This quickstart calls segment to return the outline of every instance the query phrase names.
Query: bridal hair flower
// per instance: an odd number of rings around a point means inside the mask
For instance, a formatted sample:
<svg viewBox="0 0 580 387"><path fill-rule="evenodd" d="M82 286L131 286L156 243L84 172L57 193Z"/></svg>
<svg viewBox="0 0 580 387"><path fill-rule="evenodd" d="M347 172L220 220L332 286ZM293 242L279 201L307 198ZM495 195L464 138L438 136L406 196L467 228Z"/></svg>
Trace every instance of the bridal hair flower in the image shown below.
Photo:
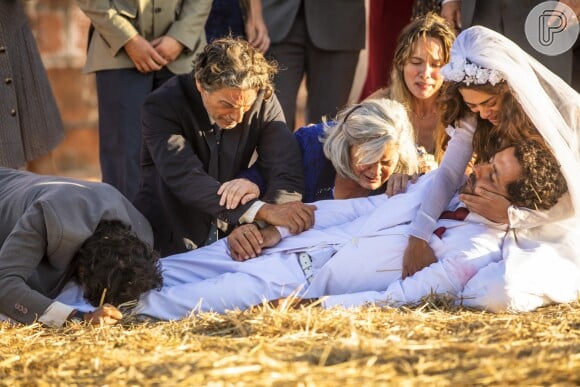
<svg viewBox="0 0 580 387"><path fill-rule="evenodd" d="M478 66L464 58L454 59L452 59L450 63L446 65L442 68L441 73L445 80L465 83L468 87L471 83L478 85L489 83L494 86L505 79L499 71Z"/></svg>

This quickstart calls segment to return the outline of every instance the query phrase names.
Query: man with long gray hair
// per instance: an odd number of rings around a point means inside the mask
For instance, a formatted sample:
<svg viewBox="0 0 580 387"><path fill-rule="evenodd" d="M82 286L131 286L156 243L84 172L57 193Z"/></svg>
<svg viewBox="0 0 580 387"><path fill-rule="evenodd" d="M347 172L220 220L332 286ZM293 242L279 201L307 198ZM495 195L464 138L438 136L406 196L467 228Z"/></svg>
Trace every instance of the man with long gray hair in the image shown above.
<svg viewBox="0 0 580 387"><path fill-rule="evenodd" d="M248 43L242 39L224 38L213 41L197 56L192 73L174 77L150 95L143 106L142 119L143 148L141 189L134 202L149 220L154 230L156 246L163 256L186 251L212 242L226 235L238 224L262 220L269 223L289 227L292 232L299 232L312 227L314 208L300 202L303 189L300 152L297 143L285 122L283 113L273 91L272 79L277 67ZM248 167L254 160L255 152L257 165L266 181L267 190L261 195L257 192L244 196L237 207L233 206L229 197L220 196L225 186L246 183L235 178L239 171ZM235 195L235 190L230 189L226 195Z"/></svg>

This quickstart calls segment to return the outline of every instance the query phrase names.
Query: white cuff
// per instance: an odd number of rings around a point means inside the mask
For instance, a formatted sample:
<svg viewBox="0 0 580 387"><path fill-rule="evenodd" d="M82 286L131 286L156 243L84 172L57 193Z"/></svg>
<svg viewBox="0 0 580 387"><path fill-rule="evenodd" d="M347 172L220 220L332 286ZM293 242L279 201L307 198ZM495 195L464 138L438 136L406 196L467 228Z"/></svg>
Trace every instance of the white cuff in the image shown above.
<svg viewBox="0 0 580 387"><path fill-rule="evenodd" d="M291 236L291 234L287 227L275 226L278 232L280 233L281 239L284 239L290 236Z"/></svg>
<svg viewBox="0 0 580 387"><path fill-rule="evenodd" d="M66 321L68 317L74 309L74 308L68 305L55 301L48 307L38 320L41 323L50 327L61 327Z"/></svg>
<svg viewBox="0 0 580 387"><path fill-rule="evenodd" d="M437 220L430 217L429 215L422 211L419 211L416 216L411 225L410 229L409 234L423 240L427 242L429 241L431 237L433 232L436 228Z"/></svg>
<svg viewBox="0 0 580 387"><path fill-rule="evenodd" d="M441 3L441 5L443 5L450 2L458 2L462 0L442 0Z"/></svg>
<svg viewBox="0 0 580 387"><path fill-rule="evenodd" d="M256 218L257 213L260 209L265 203L265 202L258 200L256 202L252 204L248 210L240 217L239 222L240 223L250 223L254 222L255 216Z"/></svg>

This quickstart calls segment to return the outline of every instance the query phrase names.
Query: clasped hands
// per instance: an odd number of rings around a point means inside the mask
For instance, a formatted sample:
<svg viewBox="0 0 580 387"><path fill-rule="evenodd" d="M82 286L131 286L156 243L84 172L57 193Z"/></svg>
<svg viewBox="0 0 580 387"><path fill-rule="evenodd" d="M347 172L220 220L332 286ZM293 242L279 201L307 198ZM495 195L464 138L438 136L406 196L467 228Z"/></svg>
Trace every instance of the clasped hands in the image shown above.
<svg viewBox="0 0 580 387"><path fill-rule="evenodd" d="M280 204L263 204L256 214L255 220L264 222L270 225L286 227L293 235L313 227L315 206L296 201ZM254 224L248 224L237 227L228 237L228 242L232 258L237 261L244 261L257 256L261 253L263 248L273 246L279 242L280 234L274 227L269 226L261 230ZM229 209L233 209L259 197L260 191L257 185L245 178L240 178L222 183L217 193L220 197L220 205Z"/></svg>
<svg viewBox="0 0 580 387"><path fill-rule="evenodd" d="M256 257L261 254L263 248L271 247L277 244L281 240L281 235L275 227L270 225L260 230L256 224L246 224L238 227L231 232L227 239L230 254L233 260L240 262Z"/></svg>
<svg viewBox="0 0 580 387"><path fill-rule="evenodd" d="M276 245L280 241L281 237L279 232L274 226L278 226L287 227L291 234L296 234L311 228L314 223L314 216L315 206L298 202L291 202L275 205L266 203L262 206L256 215L255 220L259 221L263 221L269 225L261 229L255 224L246 224L239 226L231 232L227 239L232 258L237 261L244 261L251 258L255 258L262 253L262 249Z"/></svg>
<svg viewBox="0 0 580 387"><path fill-rule="evenodd" d="M123 46L126 52L135 65L136 69L142 73L146 73L154 71L158 71L168 64L174 61L180 55L184 48L182 44L174 38L167 35L157 38L150 42L140 35L136 35Z"/></svg>
<svg viewBox="0 0 580 387"><path fill-rule="evenodd" d="M274 225L286 227L291 233L296 234L311 228L314 223L314 216L315 206L298 202L291 202L275 205L266 203L262 206L256 215L255 220L267 222L268 226L260 230L256 224L247 224L239 226L228 236L227 240L232 258L237 261L244 261L251 258L255 258L262 253L262 249L276 245L281 240L281 235Z"/></svg>

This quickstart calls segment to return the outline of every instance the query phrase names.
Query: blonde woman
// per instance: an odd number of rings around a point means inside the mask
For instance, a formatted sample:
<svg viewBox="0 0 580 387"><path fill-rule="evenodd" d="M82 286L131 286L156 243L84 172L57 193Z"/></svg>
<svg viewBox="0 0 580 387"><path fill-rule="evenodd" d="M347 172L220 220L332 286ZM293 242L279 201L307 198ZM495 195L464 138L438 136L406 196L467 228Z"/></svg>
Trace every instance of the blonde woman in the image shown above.
<svg viewBox="0 0 580 387"><path fill-rule="evenodd" d="M455 37L454 32L450 29L445 20L433 13L429 13L414 20L403 29L398 39L398 43L394 56L389 87L378 91L368 98L389 98L401 102L408 111L409 117L415 131L417 145L423 148L429 154L435 155L436 160L440 161L443 151L444 129L441 125L437 108L437 101L443 81L443 77L440 72L441 68L449 61L451 46Z"/></svg>

